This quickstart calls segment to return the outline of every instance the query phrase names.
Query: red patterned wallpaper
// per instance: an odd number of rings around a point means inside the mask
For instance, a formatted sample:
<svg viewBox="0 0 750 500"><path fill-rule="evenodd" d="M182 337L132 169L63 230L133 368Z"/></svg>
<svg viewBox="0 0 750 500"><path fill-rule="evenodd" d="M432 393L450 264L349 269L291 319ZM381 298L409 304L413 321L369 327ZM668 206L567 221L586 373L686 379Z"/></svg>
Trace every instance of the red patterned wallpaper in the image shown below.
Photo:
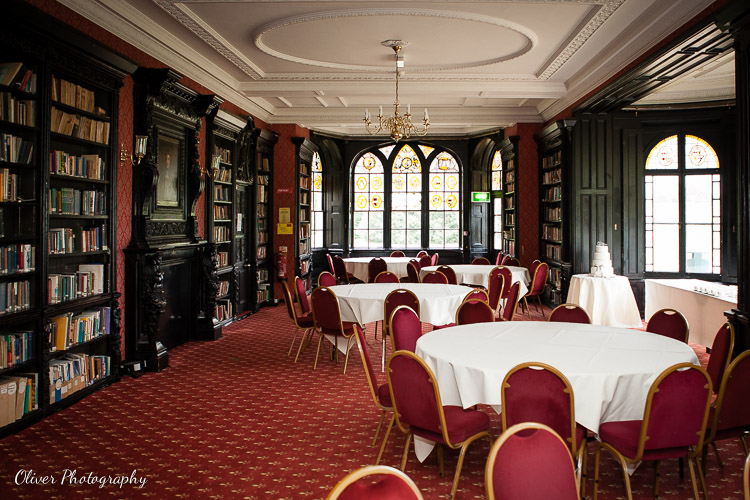
<svg viewBox="0 0 750 500"><path fill-rule="evenodd" d="M119 162L117 166L117 214L116 218L117 240L117 289L122 295L120 299L120 305L122 313L121 332L125 332L124 296L125 278L125 261L123 249L130 243L132 223L131 215L132 211L132 179L133 167L130 162ZM118 145L123 144L127 145L132 144L133 130L133 89L134 85L132 77L127 77L120 91L119 102ZM125 336L122 334L122 352L125 352L124 345ZM131 146L127 149L132 152Z"/></svg>
<svg viewBox="0 0 750 500"><path fill-rule="evenodd" d="M519 135L518 148L518 209L518 229L519 259L522 266L528 267L535 259L539 258L539 174L537 145L532 134L541 129L541 124L517 124L513 127L505 129L505 136Z"/></svg>

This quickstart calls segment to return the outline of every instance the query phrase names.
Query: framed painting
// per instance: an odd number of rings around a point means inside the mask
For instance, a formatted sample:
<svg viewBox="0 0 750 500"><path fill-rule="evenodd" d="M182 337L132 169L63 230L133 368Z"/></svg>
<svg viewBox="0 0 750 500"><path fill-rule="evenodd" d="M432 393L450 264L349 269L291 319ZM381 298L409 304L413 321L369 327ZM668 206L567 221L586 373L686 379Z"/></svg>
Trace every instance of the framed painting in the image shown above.
<svg viewBox="0 0 750 500"><path fill-rule="evenodd" d="M162 129L159 129L157 144L157 168L159 175L156 190L156 207L183 208L183 191L185 172L184 138L173 135Z"/></svg>

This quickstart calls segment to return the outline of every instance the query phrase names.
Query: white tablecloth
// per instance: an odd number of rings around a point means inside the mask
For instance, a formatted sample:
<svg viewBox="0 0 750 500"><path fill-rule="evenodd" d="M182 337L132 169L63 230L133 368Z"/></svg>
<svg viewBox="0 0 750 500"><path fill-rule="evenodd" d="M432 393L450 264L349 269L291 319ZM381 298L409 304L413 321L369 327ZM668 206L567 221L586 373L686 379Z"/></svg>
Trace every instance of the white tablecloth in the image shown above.
<svg viewBox="0 0 750 500"><path fill-rule="evenodd" d="M361 325L376 321L383 320L384 302L387 295L392 291L399 288L407 289L415 293L420 303L420 321L436 325L442 325L454 322L456 311L466 295L471 292L472 288L458 285L395 283L339 285L331 288L338 297L342 319L346 321L356 322Z"/></svg>
<svg viewBox="0 0 750 500"><path fill-rule="evenodd" d="M489 265L477 265L465 264L453 265L449 265L456 273L458 283L463 283L482 286L487 288L489 281L489 274L495 266ZM528 286L530 283L530 276L527 268L512 266L506 266L511 271L512 277L512 281L520 283L519 297L523 297L528 291ZM428 272L437 270L439 266L427 266L420 269L420 280Z"/></svg>
<svg viewBox="0 0 750 500"><path fill-rule="evenodd" d="M468 408L476 404L489 404L499 411L501 403L501 383L508 371L520 363L532 361L548 363L561 371L570 381L574 393L576 422L597 433L601 422L642 419L647 394L651 384L663 370L677 363L688 362L699 365L697 356L687 344L662 336L641 331L584 324L535 322L498 322L457 326L431 332L419 338L415 351L435 373L443 405L456 405Z"/></svg>
<svg viewBox="0 0 750 500"><path fill-rule="evenodd" d="M347 271L364 282L368 282L369 277L368 270L368 264L375 257L353 257L353 258L343 258ZM396 274L399 278L407 276L407 263L415 257L380 257L386 262L388 271Z"/></svg>
<svg viewBox="0 0 750 500"><path fill-rule="evenodd" d="M737 307L737 286L727 286L695 279L646 279L645 284L645 318L649 318L660 309L671 308L678 310L687 318L689 327L689 341L710 347L718 330L727 320L723 313ZM721 297L712 296L695 291L696 286L721 292Z"/></svg>
<svg viewBox="0 0 750 500"><path fill-rule="evenodd" d="M569 288L567 302L579 305L586 310L592 320L592 324L628 328L642 326L642 322L635 298L628 278L624 276L616 276L609 278L603 278L593 277L589 275L582 274L572 276Z"/></svg>

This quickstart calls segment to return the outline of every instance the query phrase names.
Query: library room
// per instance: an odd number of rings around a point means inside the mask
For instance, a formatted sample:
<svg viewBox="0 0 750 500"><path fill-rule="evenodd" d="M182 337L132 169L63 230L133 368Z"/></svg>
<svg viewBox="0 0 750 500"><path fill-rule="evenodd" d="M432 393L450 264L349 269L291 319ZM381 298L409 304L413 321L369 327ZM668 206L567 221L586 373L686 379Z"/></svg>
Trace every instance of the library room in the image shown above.
<svg viewBox="0 0 750 500"><path fill-rule="evenodd" d="M727 499L750 500L750 62L750 5L744 0L477 0L465 1L5 0L0 40L0 490L3 498L312 498Z"/></svg>

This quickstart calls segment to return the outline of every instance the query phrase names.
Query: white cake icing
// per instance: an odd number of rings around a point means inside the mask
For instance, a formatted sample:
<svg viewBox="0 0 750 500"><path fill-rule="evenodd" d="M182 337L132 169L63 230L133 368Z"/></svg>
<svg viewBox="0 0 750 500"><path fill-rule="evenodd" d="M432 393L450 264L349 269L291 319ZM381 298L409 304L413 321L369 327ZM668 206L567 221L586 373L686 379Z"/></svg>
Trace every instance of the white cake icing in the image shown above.
<svg viewBox="0 0 750 500"><path fill-rule="evenodd" d="M593 258L591 270L591 275L598 277L610 277L614 276L614 271L612 261L608 247L608 244L599 242L596 246Z"/></svg>

